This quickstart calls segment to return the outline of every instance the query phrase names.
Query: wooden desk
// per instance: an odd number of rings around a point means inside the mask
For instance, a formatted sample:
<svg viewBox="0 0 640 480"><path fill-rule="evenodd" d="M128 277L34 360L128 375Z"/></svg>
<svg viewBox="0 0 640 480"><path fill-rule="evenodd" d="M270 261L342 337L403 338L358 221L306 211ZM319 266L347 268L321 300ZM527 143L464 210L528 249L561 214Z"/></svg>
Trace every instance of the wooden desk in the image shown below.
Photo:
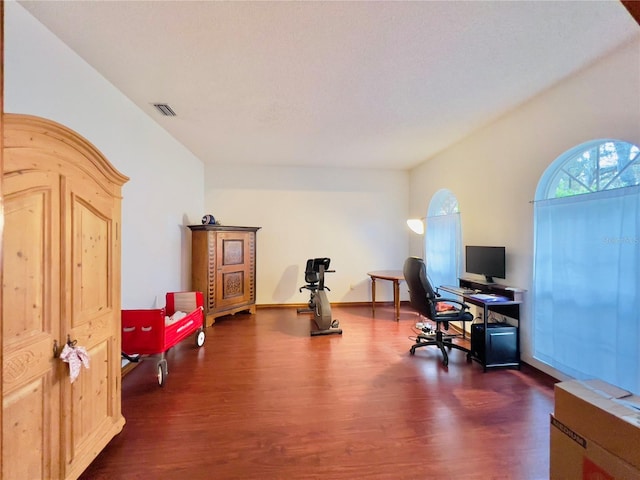
<svg viewBox="0 0 640 480"><path fill-rule="evenodd" d="M396 321L399 321L400 311L400 306L399 283L404 280L403 272L398 270L386 270L382 271L372 271L367 273L371 278L372 308L373 317L375 314L375 310L376 280L379 279L391 281L393 282L394 301L396 316Z"/></svg>
<svg viewBox="0 0 640 480"><path fill-rule="evenodd" d="M497 284L484 284L464 279L459 280L460 287L448 286L442 286L438 289L457 295L462 298L464 302L483 308L483 315L482 336L478 339L474 337L474 325L472 325L471 342L471 359L480 363L485 371L490 368L513 367L520 369L520 351L519 328L521 299L516 300L516 293L522 290ZM516 321L517 325L504 324L505 327L513 327L515 334L515 358L507 361L502 358L510 348L504 343L510 333L503 331L493 334L488 327L490 323L488 318L492 313L503 317L507 317ZM486 299L475 296L476 292L504 297L504 300Z"/></svg>

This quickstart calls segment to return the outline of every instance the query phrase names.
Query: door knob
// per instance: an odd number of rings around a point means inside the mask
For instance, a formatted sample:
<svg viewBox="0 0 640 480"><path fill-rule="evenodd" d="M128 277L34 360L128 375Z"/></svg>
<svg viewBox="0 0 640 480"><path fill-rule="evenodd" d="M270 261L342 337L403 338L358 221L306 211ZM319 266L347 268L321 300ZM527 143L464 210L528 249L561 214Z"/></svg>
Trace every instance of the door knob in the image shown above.
<svg viewBox="0 0 640 480"><path fill-rule="evenodd" d="M54 358L59 358L61 351L59 346L57 340L54 339L53 346L53 354ZM77 340L72 340L70 339L70 335L67 335L67 339L66 344L71 347L73 347L77 344Z"/></svg>

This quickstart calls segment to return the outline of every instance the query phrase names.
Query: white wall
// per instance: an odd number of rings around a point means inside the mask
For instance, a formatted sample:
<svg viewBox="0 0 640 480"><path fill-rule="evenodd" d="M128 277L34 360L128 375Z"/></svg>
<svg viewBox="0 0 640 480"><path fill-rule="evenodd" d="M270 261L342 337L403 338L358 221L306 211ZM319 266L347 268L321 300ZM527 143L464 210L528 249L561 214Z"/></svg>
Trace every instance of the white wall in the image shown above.
<svg viewBox="0 0 640 480"><path fill-rule="evenodd" d="M73 129L93 143L130 180L123 188L122 308L148 308L167 292L190 288L190 232L185 225L199 223L203 213L213 213L226 225L262 226L257 238L257 303L262 304L305 303L309 295L297 291L304 282L304 262L312 256L330 256L336 272L327 276L331 302L357 302L370 300L370 284L365 272L377 269L400 269L408 250L408 231L405 224L408 200L408 172L381 170L258 168L209 168L205 175L203 164L18 4L11 1L5 3L5 111L36 115L51 119ZM392 300L391 285L380 281L377 299ZM205 202L205 182L208 188Z"/></svg>
<svg viewBox="0 0 640 480"><path fill-rule="evenodd" d="M459 199L462 223L463 244L505 245L507 249L507 278L498 282L527 289L521 328L521 346L524 360L543 369L547 369L533 360L530 331L533 241L533 198L538 181L546 167L565 151L588 140L602 138L614 138L640 144L640 39L636 39L587 68L546 91L515 110L431 159L412 171L410 177L411 192L409 209L425 213L431 197L439 188L448 187Z"/></svg>
<svg viewBox="0 0 640 480"><path fill-rule="evenodd" d="M406 225L408 197L408 173L403 171L280 167L206 167L205 200L207 213L211 213L224 225L261 227L257 235L257 304L279 304L306 303L309 292L298 293L298 288L304 284L304 268L307 258L327 256L331 258L331 267L337 271L326 276L326 283L331 289L328 295L331 302L363 302L371 299L368 271L401 269L408 252L408 230ZM378 282L376 299L390 301L393 297L391 282ZM408 297L404 291L401 298Z"/></svg>
<svg viewBox="0 0 640 480"><path fill-rule="evenodd" d="M202 163L49 31L16 2L5 2L5 112L35 115L51 119L74 130L94 144L112 163L117 169L131 178L123 190L122 235L122 308L145 308L153 306L158 295L163 305L165 292L188 289L190 282L190 233L184 225L200 222L204 200L204 168Z"/></svg>

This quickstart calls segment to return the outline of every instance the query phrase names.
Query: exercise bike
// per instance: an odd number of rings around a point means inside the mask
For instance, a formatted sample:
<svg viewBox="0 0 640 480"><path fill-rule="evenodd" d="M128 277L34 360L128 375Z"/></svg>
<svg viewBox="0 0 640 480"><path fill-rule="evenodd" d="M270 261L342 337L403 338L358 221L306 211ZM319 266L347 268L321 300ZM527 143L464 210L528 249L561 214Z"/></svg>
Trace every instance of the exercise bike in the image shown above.
<svg viewBox="0 0 640 480"><path fill-rule="evenodd" d="M312 258L307 260L305 270L305 279L306 285L299 288L299 293L306 289L310 291L310 299L307 308L301 308L297 309L297 313L313 313L315 308L314 297L318 289L319 275L319 268L321 264L324 268L325 272L329 271L330 258L324 257L317 258ZM324 286L325 290L330 291L329 287Z"/></svg>
<svg viewBox="0 0 640 480"><path fill-rule="evenodd" d="M313 336L335 334L342 334L342 329L339 328L339 321L332 319L331 306L326 295L325 290L330 291L330 289L324 285L324 276L325 272L336 272L333 270L329 270L330 259L326 257L321 257L308 260L305 270L305 280L308 284L300 287L299 292L307 288L310 292L310 298L307 309L298 309L298 313L313 313L313 319L318 329L310 329L310 335Z"/></svg>

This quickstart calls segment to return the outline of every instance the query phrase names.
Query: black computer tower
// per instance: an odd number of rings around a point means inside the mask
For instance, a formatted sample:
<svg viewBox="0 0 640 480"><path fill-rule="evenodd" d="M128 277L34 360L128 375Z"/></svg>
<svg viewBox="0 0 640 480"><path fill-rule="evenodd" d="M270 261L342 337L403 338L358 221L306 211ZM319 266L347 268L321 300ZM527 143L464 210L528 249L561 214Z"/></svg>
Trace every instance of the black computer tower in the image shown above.
<svg viewBox="0 0 640 480"><path fill-rule="evenodd" d="M499 323L489 323L487 326L488 333L487 338L487 344L485 346L484 323L476 323L471 325L471 349L472 355L478 359L483 364L489 366L493 365L498 366L498 365L519 364L519 358L517 333L517 327L511 325Z"/></svg>

